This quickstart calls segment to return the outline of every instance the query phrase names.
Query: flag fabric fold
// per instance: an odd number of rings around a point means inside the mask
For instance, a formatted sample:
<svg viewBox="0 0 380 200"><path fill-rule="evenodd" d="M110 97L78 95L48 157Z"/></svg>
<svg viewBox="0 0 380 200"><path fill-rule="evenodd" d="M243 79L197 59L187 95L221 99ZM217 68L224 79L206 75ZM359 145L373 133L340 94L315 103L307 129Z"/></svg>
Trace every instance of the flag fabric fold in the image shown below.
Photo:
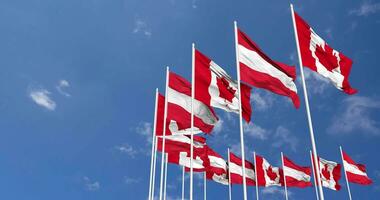
<svg viewBox="0 0 380 200"><path fill-rule="evenodd" d="M300 103L299 98L297 94L297 90L295 82L296 76L296 72L295 67L289 66L280 62L274 61L263 52L245 33L238 29L237 31L238 37L238 56L241 80L246 83L253 86L266 89L274 93L285 96L289 97L292 101L295 107L299 109Z"/></svg>
<svg viewBox="0 0 380 200"><path fill-rule="evenodd" d="M234 80L218 65L213 61L199 51L195 49L195 99L196 99L212 107L214 107L230 112L239 113L239 104L238 83ZM251 89L248 85L241 84L242 98L242 108L243 118L248 122L250 121L251 117L250 95Z"/></svg>
<svg viewBox="0 0 380 200"><path fill-rule="evenodd" d="M190 168L190 163L191 159L190 152L191 144L191 140L189 136L183 135L171 135L169 136L165 136L165 151L168 155L168 162L187 167L185 168ZM205 171L206 166L208 166L208 160L205 160L204 157L206 153L206 148L207 146L205 142L205 138L197 136L194 136L193 149L194 149L193 164L193 170L196 172L201 172ZM163 141L162 137L158 137L157 149L162 152L162 145Z"/></svg>
<svg viewBox="0 0 380 200"><path fill-rule="evenodd" d="M363 185L367 185L372 184L372 180L369 178L367 174L365 165L361 164L357 164L350 156L343 151L342 150L343 158L343 163L348 181L354 183Z"/></svg>
<svg viewBox="0 0 380 200"><path fill-rule="evenodd" d="M309 167L303 167L296 164L295 163L285 156L283 156L284 164L283 172L285 177L286 185L288 187L299 187L303 188L304 187L308 187L312 186L311 179L311 168Z"/></svg>
<svg viewBox="0 0 380 200"><path fill-rule="evenodd" d="M354 94L358 91L351 87L348 79L351 71L352 64L352 60L336 50L332 48L309 26L307 22L300 17L295 11L294 13L297 33L299 42L299 46L301 54L303 65L316 72L322 76L328 79L338 89L343 91L348 94Z"/></svg>
<svg viewBox="0 0 380 200"><path fill-rule="evenodd" d="M206 149L206 153L208 161L208 165L206 168L206 178L212 180L216 182L224 185L228 185L227 163L221 156L209 147L207 145Z"/></svg>
<svg viewBox="0 0 380 200"><path fill-rule="evenodd" d="M231 179L231 184L243 184L243 176L242 159L237 156L231 152L230 153L230 158L229 167ZM254 165L250 162L246 160L245 161L245 172L246 184L248 185L255 186L256 182L255 181L255 170Z"/></svg>

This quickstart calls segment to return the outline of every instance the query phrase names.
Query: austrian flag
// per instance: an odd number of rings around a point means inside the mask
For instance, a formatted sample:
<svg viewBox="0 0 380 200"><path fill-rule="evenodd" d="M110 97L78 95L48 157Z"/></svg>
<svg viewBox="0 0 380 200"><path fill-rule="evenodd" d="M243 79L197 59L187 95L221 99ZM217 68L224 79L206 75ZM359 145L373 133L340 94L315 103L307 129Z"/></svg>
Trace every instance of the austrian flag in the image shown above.
<svg viewBox="0 0 380 200"><path fill-rule="evenodd" d="M318 73L322 76L330 80L334 84L336 88L343 91L348 94L354 94L358 91L351 87L348 81L351 69L352 60L336 50L332 48L318 35L315 32L295 11L294 13L296 28L296 30L299 42L299 46L302 59L303 65Z"/></svg>
<svg viewBox="0 0 380 200"><path fill-rule="evenodd" d="M238 157L232 153L230 153L229 169L230 171L231 180L231 184L243 184L243 176L242 159ZM245 161L245 168L246 184L254 186L256 184L255 179L255 170L254 166L251 162L247 161Z"/></svg>
<svg viewBox="0 0 380 200"><path fill-rule="evenodd" d="M285 64L275 61L270 58L243 32L236 27L236 32L238 41L237 42L238 59L240 68L240 72L241 80L253 86L266 89L272 92L280 95L287 96L291 99L295 107L298 108L300 104L299 98L297 94L297 89L294 81L296 78L296 72L295 67L289 66Z"/></svg>
<svg viewBox="0 0 380 200"><path fill-rule="evenodd" d="M366 168L365 165L359 164L358 164L353 160L343 151L342 150L343 163L346 173L347 178L349 182L355 183L363 185L367 185L372 184L372 181L368 176L366 172Z"/></svg>
<svg viewBox="0 0 380 200"><path fill-rule="evenodd" d="M283 169L287 187L307 187L312 186L311 181L311 168L309 167L305 167L299 166L285 156L283 156L283 161L284 169Z"/></svg>

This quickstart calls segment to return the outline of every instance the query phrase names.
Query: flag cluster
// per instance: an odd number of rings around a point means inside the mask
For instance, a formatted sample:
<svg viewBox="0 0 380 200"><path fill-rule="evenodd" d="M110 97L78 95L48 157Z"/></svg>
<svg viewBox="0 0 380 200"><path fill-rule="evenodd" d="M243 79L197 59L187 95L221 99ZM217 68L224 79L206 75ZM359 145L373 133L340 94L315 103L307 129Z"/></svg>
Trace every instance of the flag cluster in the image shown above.
<svg viewBox="0 0 380 200"><path fill-rule="evenodd" d="M318 163L311 162L312 167L308 166L300 166L285 156L282 156L282 166L278 167L272 166L264 157L254 154L253 158L254 162L241 158L230 151L227 160L215 151L206 143L206 139L195 134L202 133L211 134L219 119L214 109L216 108L229 112L239 114L247 123L251 122L252 109L250 103L251 87L261 88L282 96L288 97L296 108L300 108L300 102L295 81L297 77L295 67L274 60L264 53L256 43L245 33L235 26L236 52L238 75L238 80L234 80L225 70L210 58L193 47L193 72L192 83L174 72L168 72L167 77L166 97L160 94L157 99L155 137L157 137L157 146L159 151L167 153L168 157L168 162L179 165L184 166L187 171L205 172L206 178L225 185L245 183L250 186L268 187L275 186L297 187L302 188L318 185L334 190L340 190L341 164L318 157ZM328 79L335 87L350 95L358 91L350 86L348 79L351 70L352 60L331 47L295 12L295 29L301 56L299 61L313 71ZM349 182L366 185L373 183L367 175L365 166L355 162L342 150L342 157L344 172ZM319 172L320 183L311 184L312 173L316 176L315 172Z"/></svg>

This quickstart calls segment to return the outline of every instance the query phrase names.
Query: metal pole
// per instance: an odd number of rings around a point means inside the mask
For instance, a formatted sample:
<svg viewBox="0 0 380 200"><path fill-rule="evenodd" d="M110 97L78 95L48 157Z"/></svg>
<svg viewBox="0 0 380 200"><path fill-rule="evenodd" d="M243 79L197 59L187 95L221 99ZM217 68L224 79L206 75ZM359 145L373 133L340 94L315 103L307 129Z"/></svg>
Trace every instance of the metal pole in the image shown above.
<svg viewBox="0 0 380 200"><path fill-rule="evenodd" d="M230 166L230 151L228 147L228 180L229 196L229 200L232 200L232 193L231 188L232 190L231 186L232 187L231 183L231 179Z"/></svg>
<svg viewBox="0 0 380 200"><path fill-rule="evenodd" d="M151 158L150 174L149 185L149 195L148 199L152 200L152 190L154 186L152 181L153 179L154 174L153 173L153 168L155 149L155 144L156 126L156 121L158 100L158 88L156 88L155 97L155 104L154 119L153 126L152 141Z"/></svg>
<svg viewBox="0 0 380 200"><path fill-rule="evenodd" d="M207 183L206 170L204 173L204 200L208 199L207 198Z"/></svg>
<svg viewBox="0 0 380 200"><path fill-rule="evenodd" d="M160 185L160 191L159 200L163 200L163 193L164 169L164 165L165 159L164 161L165 153L165 145L166 129L167 111L168 97L168 93L169 75L169 67L167 67L166 72L166 79L165 94L165 98L164 117L163 131L162 142L162 147L161 162L161 166Z"/></svg>
<svg viewBox="0 0 380 200"><path fill-rule="evenodd" d="M247 188L246 181L245 176L246 178L245 167L245 151L244 142L243 123L242 113L241 96L240 77L239 60L238 41L237 23L238 22L234 21L235 42L235 44L236 62L237 74L238 92L239 94L239 117L240 133L241 153L242 158L243 162L242 163L243 183L243 192L244 200L247 200Z"/></svg>
<svg viewBox="0 0 380 200"><path fill-rule="evenodd" d="M286 176L284 168L284 163L283 152L281 152L282 167L283 169L284 185L285 193L286 200L288 200L287 185L286 180Z"/></svg>
<svg viewBox="0 0 380 200"><path fill-rule="evenodd" d="M165 172L164 187L164 200L166 200L167 194L166 196L167 182L167 174L168 160L168 155L169 154L165 153Z"/></svg>
<svg viewBox="0 0 380 200"><path fill-rule="evenodd" d="M155 147L154 154L153 169L152 185L152 189L151 200L154 200L155 186L156 169L157 151L157 136L155 136L154 141Z"/></svg>
<svg viewBox="0 0 380 200"><path fill-rule="evenodd" d="M256 154L254 151L254 161L255 175L256 192L256 200L259 200L259 192L257 191L259 190L258 186L259 188L258 183L257 169Z"/></svg>
<svg viewBox="0 0 380 200"><path fill-rule="evenodd" d="M299 45L298 34L297 34L295 18L293 6L294 5L290 4L294 30L296 43L297 45L297 49L299 61L299 66L301 74L301 78L303 87L305 103L309 128L312 146L313 155L315 163L318 163L317 155L317 151L315 141L311 116L309 105L307 90L304 75L300 49ZM321 183L320 182L321 178L320 177L319 169L319 165L316 165L315 169L316 171L317 182ZM319 184L318 183L319 193L321 200L324 200L323 190L321 184Z"/></svg>
<svg viewBox="0 0 380 200"><path fill-rule="evenodd" d="M184 190L185 186L184 188L185 182L185 166L183 166L182 169L182 200L184 200L184 196L185 188Z"/></svg>
<svg viewBox="0 0 380 200"><path fill-rule="evenodd" d="M312 166L313 176L314 183L316 196L316 199L319 200L318 189L316 178L316 177L313 159L312 153L310 150L310 157Z"/></svg>
<svg viewBox="0 0 380 200"><path fill-rule="evenodd" d="M194 132L193 134L194 124L194 103L195 89L194 85L195 87L195 45L196 44L192 43L192 74L191 97L192 95L191 102L191 132L190 159L190 200L193 200L193 158L194 154L193 150Z"/></svg>
<svg viewBox="0 0 380 200"><path fill-rule="evenodd" d="M345 177L348 191L349 197L350 200L352 200L352 198L349 184L347 174L345 167L345 166L344 162L345 163L343 155L342 147L340 145L340 151L343 165Z"/></svg>

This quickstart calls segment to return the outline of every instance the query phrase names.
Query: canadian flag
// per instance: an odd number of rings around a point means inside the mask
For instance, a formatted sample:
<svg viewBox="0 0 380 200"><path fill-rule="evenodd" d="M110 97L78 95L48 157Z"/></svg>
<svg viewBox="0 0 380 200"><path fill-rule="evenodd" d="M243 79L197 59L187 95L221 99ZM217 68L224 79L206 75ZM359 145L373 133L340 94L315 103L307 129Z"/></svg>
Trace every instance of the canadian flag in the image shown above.
<svg viewBox="0 0 380 200"><path fill-rule="evenodd" d="M354 94L358 91L351 87L348 80L350 74L352 63L351 59L336 50L332 48L318 35L315 32L296 12L294 12L295 18L296 27L302 59L303 65L318 73L324 77L328 79L334 84L336 88L343 91L348 94Z"/></svg>
<svg viewBox="0 0 380 200"><path fill-rule="evenodd" d="M239 113L239 104L238 83L234 80L218 65L213 61L199 51L195 49L195 99L199 100L210 106L222 109L229 112ZM242 113L245 120L249 122L251 118L251 113L250 98L251 88L245 84L241 84L242 98Z"/></svg>
<svg viewBox="0 0 380 200"><path fill-rule="evenodd" d="M342 150L343 160L343 165L345 169L347 178L349 182L355 183L363 185L367 185L372 184L372 181L368 176L366 172L366 168L365 165L359 164L358 164L353 160L343 151Z"/></svg>
<svg viewBox="0 0 380 200"><path fill-rule="evenodd" d="M303 167L296 164L295 163L285 156L283 156L283 164L284 166L283 171L285 178L287 187L302 187L300 188L312 186L311 179L311 168L309 167Z"/></svg>
<svg viewBox="0 0 380 200"><path fill-rule="evenodd" d="M243 184L243 176L242 159L230 152L230 158L229 167L231 179L231 184ZM250 162L246 160L245 163L245 172L246 184L249 185L255 186L256 182L255 181L255 170L254 165Z"/></svg>
<svg viewBox="0 0 380 200"><path fill-rule="evenodd" d="M258 185L267 187L270 186L282 186L283 184L283 170L277 167L272 167L274 166L270 165L268 161L262 157L258 155L256 155L256 165L257 175Z"/></svg>
<svg viewBox="0 0 380 200"><path fill-rule="evenodd" d="M296 85L294 81L296 78L296 72L295 68L273 60L266 55L245 33L238 29L237 28L238 40L238 57L240 68L240 72L241 80L253 86L266 89L280 95L287 96L291 99L295 107L298 108L300 104L299 98L297 94L297 90Z"/></svg>
<svg viewBox="0 0 380 200"><path fill-rule="evenodd" d="M207 145L206 149L206 153L208 161L208 165L206 168L206 178L214 181L224 185L228 185L227 165L227 162L217 153L209 147Z"/></svg>
<svg viewBox="0 0 380 200"><path fill-rule="evenodd" d="M186 118L182 119L179 117L175 118L181 122L183 123L178 123L178 122L173 119L170 119L169 116L173 116L175 114L171 114L167 116L166 131L166 135L187 135L191 134L191 128L187 128L183 129L180 130L179 125L180 124L181 127L185 127L188 125L183 125L188 123ZM165 102L165 98L162 94L158 94L156 117L156 121L157 119L156 126L156 135L158 136L162 136L163 134L164 113ZM171 107L173 108L167 111L170 113L183 112L183 109L176 107ZM196 134L201 133L200 129L194 126L193 131L194 129L193 134Z"/></svg>
<svg viewBox="0 0 380 200"><path fill-rule="evenodd" d="M189 136L181 135L173 135L169 136L165 136L165 151L168 155L168 162L176 164L190 168L191 156L190 157L191 140ZM207 146L205 142L205 138L197 136L194 136L194 140L193 147L194 151L193 164L193 171L200 172L205 171L205 166L209 165L207 161L204 158L206 151ZM162 137L158 137L157 145L158 151L162 151L162 145L163 141Z"/></svg>
<svg viewBox="0 0 380 200"><path fill-rule="evenodd" d="M326 160L319 157L318 156L319 162L319 163L322 186L326 187L333 190L340 190L341 186L340 186L338 181L340 180L341 176L341 165L335 162Z"/></svg>

